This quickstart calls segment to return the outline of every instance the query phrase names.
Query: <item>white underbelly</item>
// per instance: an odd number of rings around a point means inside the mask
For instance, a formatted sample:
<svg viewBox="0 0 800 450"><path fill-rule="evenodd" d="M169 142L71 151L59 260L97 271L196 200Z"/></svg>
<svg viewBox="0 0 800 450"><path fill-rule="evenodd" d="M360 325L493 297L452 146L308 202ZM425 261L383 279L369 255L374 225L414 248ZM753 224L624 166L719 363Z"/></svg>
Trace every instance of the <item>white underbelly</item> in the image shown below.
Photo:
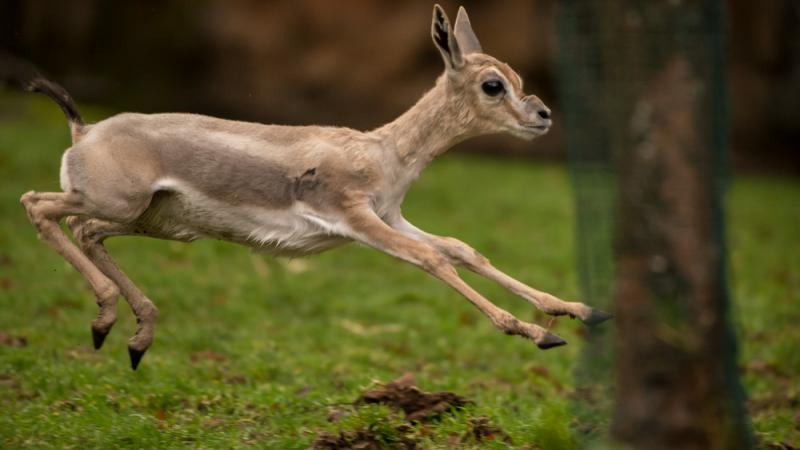
<svg viewBox="0 0 800 450"><path fill-rule="evenodd" d="M185 241L190 241L203 238L215 238L239 243L253 248L257 251L286 256L299 256L316 253L350 242L344 225L334 218L320 214L299 201L288 208L278 210L249 205L228 205L182 187L178 189L174 188L156 195L150 208L142 215L137 224L144 233L164 238Z"/></svg>

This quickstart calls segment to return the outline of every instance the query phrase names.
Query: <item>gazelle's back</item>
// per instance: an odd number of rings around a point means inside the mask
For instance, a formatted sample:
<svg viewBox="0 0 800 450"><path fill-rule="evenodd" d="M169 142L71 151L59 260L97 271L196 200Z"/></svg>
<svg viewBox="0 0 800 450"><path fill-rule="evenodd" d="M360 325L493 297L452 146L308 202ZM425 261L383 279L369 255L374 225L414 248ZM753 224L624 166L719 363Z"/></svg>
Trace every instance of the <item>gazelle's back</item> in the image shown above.
<svg viewBox="0 0 800 450"><path fill-rule="evenodd" d="M292 183L309 170L348 157L342 142L362 133L344 128L305 126L301 127L270 125L233 121L192 114L144 114L124 113L90 126L80 141L65 153L63 173L68 179L64 190L77 189L91 196L98 189L104 194L122 179L127 181L124 192L158 189L158 183L168 179L188 183L212 197L237 204L246 203L284 207L291 203ZM94 174L90 179L83 174L88 171Z"/></svg>
<svg viewBox="0 0 800 450"><path fill-rule="evenodd" d="M98 216L115 222L134 223L145 233L170 239L189 240L205 237L227 239L279 253L300 254L321 251L344 241L329 236L335 218L330 217L318 206L326 204L340 179L331 176L326 168L348 158L346 142L364 134L346 128L282 126L233 121L192 114L145 114L125 113L110 118L89 127L79 142L67 151L62 162L62 184L65 190L79 190L91 201L96 199Z"/></svg>

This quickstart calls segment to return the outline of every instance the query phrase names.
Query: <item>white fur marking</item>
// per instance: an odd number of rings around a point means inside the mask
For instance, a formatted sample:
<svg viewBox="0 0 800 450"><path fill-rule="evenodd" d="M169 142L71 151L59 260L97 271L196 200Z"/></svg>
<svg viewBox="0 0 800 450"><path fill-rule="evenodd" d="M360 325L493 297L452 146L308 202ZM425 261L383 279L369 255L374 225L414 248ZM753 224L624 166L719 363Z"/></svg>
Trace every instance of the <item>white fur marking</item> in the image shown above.
<svg viewBox="0 0 800 450"><path fill-rule="evenodd" d="M163 178L155 182L154 189L173 192L180 195L162 207L154 218L159 222L154 224L163 231L187 241L207 237L221 237L227 240L232 240L266 252L296 255L318 252L341 244L347 241L345 230L335 218L328 217L314 210L302 202L298 202L287 209L276 210L254 206L234 206L212 199L193 189L179 179Z"/></svg>
<svg viewBox="0 0 800 450"><path fill-rule="evenodd" d="M62 156L60 170L60 185L63 192L70 192L72 186L70 181L68 172L67 159L70 149L67 149Z"/></svg>

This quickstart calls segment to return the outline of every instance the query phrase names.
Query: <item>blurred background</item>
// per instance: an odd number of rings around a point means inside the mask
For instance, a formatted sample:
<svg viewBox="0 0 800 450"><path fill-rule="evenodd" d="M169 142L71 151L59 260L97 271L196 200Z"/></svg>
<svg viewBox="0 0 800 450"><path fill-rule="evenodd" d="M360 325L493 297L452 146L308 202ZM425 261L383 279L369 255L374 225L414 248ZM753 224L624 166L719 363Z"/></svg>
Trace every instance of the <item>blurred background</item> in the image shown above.
<svg viewBox="0 0 800 450"><path fill-rule="evenodd" d="M428 18L432 4L428 1L352 0L311 0L278 2L217 0L144 2L6 0L0 1L0 49L28 60L68 88L79 102L96 102L116 109L146 112L189 111L255 121L294 124L332 124L368 130L390 120L414 103L442 70L440 57L431 47ZM732 108L732 161L736 169L800 173L797 145L800 137L800 3L794 0L728 0L729 57L728 63ZM555 59L558 47L555 0L508 0L500 3L464 0L485 50L514 67L523 76L527 92L539 95L555 112L555 129L532 145L509 138L485 138L463 144L458 150L564 159L565 149L556 88ZM442 1L447 10L454 12L459 3Z"/></svg>

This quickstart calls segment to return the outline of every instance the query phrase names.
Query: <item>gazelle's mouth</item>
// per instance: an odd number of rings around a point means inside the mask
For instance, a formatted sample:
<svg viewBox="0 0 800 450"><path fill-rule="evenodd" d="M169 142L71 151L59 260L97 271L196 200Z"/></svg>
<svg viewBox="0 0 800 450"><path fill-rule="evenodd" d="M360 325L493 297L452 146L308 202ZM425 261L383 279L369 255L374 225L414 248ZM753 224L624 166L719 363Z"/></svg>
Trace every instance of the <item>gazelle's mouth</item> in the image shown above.
<svg viewBox="0 0 800 450"><path fill-rule="evenodd" d="M541 130L545 130L549 128L551 124L540 124L532 123L520 122L519 124L524 127L527 128Z"/></svg>
<svg viewBox="0 0 800 450"><path fill-rule="evenodd" d="M532 131L539 133L544 133L548 131L550 127L550 124L540 124L528 123L520 122L519 125L523 128L527 130Z"/></svg>

